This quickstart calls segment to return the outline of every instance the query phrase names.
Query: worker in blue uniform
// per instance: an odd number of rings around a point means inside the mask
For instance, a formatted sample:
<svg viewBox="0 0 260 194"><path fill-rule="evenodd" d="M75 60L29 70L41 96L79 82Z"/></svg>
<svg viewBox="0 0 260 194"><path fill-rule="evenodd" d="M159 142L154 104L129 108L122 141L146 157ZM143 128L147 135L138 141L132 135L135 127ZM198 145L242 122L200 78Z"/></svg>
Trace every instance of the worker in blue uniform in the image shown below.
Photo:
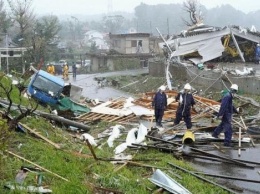
<svg viewBox="0 0 260 194"><path fill-rule="evenodd" d="M152 104L152 106L154 109L156 125L160 127L162 127L162 120L164 113L164 112L167 107L167 97L165 93L165 91L166 87L162 85L159 89L157 93L155 95Z"/></svg>
<svg viewBox="0 0 260 194"><path fill-rule="evenodd" d="M232 84L230 88L230 91L224 95L221 101L221 104L220 109L217 116L218 119L221 119L221 123L219 125L214 131L212 135L213 137L218 138L218 136L224 129L224 136L225 134L224 142L224 146L231 146L232 132L232 123L231 125L232 120L232 116L233 112L238 113L239 111L239 107L237 110L233 105L233 98L235 93L237 93L238 89L238 85L236 84Z"/></svg>
<svg viewBox="0 0 260 194"><path fill-rule="evenodd" d="M194 109L195 101L191 92L191 86L188 82L187 84L185 84L183 92L178 93L177 97L176 98L176 102L179 102L179 105L176 112L176 116L174 121L174 125L175 125L179 124L182 119L183 119L185 123L188 130L191 130L192 126L191 119L191 108Z"/></svg>
<svg viewBox="0 0 260 194"><path fill-rule="evenodd" d="M260 44L258 43L255 49L255 63L258 64L260 63Z"/></svg>

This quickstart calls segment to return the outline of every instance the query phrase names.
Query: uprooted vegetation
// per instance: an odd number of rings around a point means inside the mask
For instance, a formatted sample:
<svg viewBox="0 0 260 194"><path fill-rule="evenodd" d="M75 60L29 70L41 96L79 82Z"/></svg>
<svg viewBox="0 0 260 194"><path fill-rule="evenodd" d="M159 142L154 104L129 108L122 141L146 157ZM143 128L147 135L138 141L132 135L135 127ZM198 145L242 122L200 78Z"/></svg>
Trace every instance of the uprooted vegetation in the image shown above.
<svg viewBox="0 0 260 194"><path fill-rule="evenodd" d="M35 165L27 161L30 161L44 168L40 173L43 174L42 186L49 188L55 193L106 193L110 190L111 193L151 193L158 188L148 180L152 175L155 169L159 168L172 177L193 193L229 193L219 188L204 182L172 167L167 163L173 163L186 169L193 170L189 164L184 159L176 150L164 152L158 148L151 148L145 147L128 149L124 152L125 156L131 155L133 160L114 160L114 151L115 147L125 141L127 132L135 126L129 125L124 125L125 129L122 132L122 136L114 141L114 147L109 147L107 142L108 136L101 138L100 133L108 129L118 123L104 122L98 122L88 123L90 130L87 132L94 137L98 145L92 147L95 155L91 152L91 148L79 137L85 131L71 129L67 126L59 124L34 114L32 114L19 121L26 126L25 130L11 131L9 140L1 152L0 193L9 193L10 191L3 189L4 185L9 181L13 182L18 170L22 166L29 166L34 167ZM155 78L147 76L130 76L130 78L121 75L120 81L126 85L138 81L138 86L131 85L136 93L144 88L144 91L150 91L165 83L163 78ZM35 177L35 173L29 173L25 181L24 185L36 185ZM248 105L252 108L245 114L252 115L257 112L255 106ZM147 144L152 146L156 144L149 139L145 139ZM237 101L236 105L242 105L242 101ZM16 114L13 110L10 114L14 115ZM6 123L2 119L4 127ZM24 158L20 160L17 156ZM110 163L115 161L117 164ZM5 108L0 109L5 111Z"/></svg>
<svg viewBox="0 0 260 194"><path fill-rule="evenodd" d="M74 137L77 134L55 127L47 120L35 117L28 117L22 121L33 129L35 129L50 140L61 146L61 149L57 150L55 147L32 135L17 132L12 135L9 146L8 151L19 155L69 180L68 182L47 172L41 172L44 176L43 182L45 186L51 188L54 193L94 193L95 187L109 188L121 193L149 193L157 188L147 180L152 174L154 170L150 167L144 167L129 163L128 165L120 164L115 165L107 161L95 160L86 144ZM190 190L196 193L208 193L217 192L225 193L225 192L212 186L199 181L195 178L171 168L166 162L175 163L186 168L190 168L186 162L173 158L171 154L162 153L155 150L129 150L127 154L132 154L139 164L150 165L156 167L169 168L168 173L171 171L179 174L183 178L177 180ZM1 172L1 193L6 193L10 192L3 189L4 182L14 180L17 171L22 165L33 166L16 158L4 151L3 160L5 168ZM96 156L100 158L107 159L113 157L113 148L110 148L105 144L102 149L94 148ZM97 131L102 131L112 125L104 122L92 127L93 136L97 138ZM35 185L34 174L29 174L25 183L29 185ZM126 138L123 135L114 145L119 145L121 139ZM103 144L107 141L103 140L98 143Z"/></svg>
<svg viewBox="0 0 260 194"><path fill-rule="evenodd" d="M206 184L189 175L170 167L167 162L174 163L186 168L191 169L185 161L175 159L171 153L164 153L151 149L130 149L124 154L131 154L133 157L133 162L126 163L123 159L120 164L113 164L108 160L114 157L114 148L111 148L106 144L107 138L100 139L98 144L102 145L101 149L94 147L94 151L99 160L95 159L86 143L79 139L79 131L73 131L64 126L60 128L55 122L43 118L34 114L30 114L18 121L25 127L13 128L9 128L6 120L0 118L1 132L1 139L6 141L1 141L0 193L10 193L10 190L3 189L7 182L13 183L18 170L23 166L35 167L36 165L40 167L41 171L36 173L43 174L42 186L51 189L55 194L74 193L107 193L103 189L110 189L112 193L150 193L158 188L147 179L152 176L154 168L166 168L165 173L177 173L182 177L177 180L188 189L196 193L213 193L217 192L225 193L223 190L209 184ZM89 124L91 129L89 132L95 139L99 139L98 134L116 123L109 123L101 122L97 124ZM35 173L33 172L28 174L23 185L37 185L35 179ZM114 147L120 144L126 137L126 132L133 126L125 126L126 128L122 136L114 142ZM19 103L21 95L12 95L14 102ZM22 105L28 105L28 100L22 97ZM17 114L17 110L13 110L9 112L14 118ZM6 111L6 107L1 107L1 111ZM2 135L8 135L5 140ZM1 95L2 100L7 96ZM26 193L19 190L18 193ZM39 106L43 111L45 109ZM101 158L106 160L100 160Z"/></svg>

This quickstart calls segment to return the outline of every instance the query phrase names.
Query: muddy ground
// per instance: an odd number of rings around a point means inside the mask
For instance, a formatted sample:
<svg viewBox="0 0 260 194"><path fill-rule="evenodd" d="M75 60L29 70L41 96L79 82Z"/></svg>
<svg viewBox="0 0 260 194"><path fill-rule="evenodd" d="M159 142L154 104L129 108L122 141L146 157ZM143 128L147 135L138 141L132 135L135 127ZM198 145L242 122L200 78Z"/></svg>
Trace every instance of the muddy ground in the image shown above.
<svg viewBox="0 0 260 194"><path fill-rule="evenodd" d="M104 101L108 100L112 98L114 99L122 96L127 97L131 96L133 97L136 95L127 92L137 93L148 89L145 83L152 79L148 77L146 82L146 78L141 76L139 77L143 81L136 82L139 75L148 73L148 69L142 69L140 70L117 72L103 73L95 74L79 75L74 80L70 76L71 83L81 86L83 89L83 96L93 99L99 98L97 99ZM191 165L193 165L197 170L209 173L225 175L229 176L240 177L257 180L260 180L260 168L256 167L252 169L243 168L228 164L221 163L199 159L190 159ZM234 149L235 148L224 149L224 151L219 151L214 149L213 153L229 157L236 159L251 160L249 161L260 162L260 144L256 144L253 148L251 144L242 145L244 148L239 158L238 154L238 150ZM246 193L253 194L260 193L260 189L259 184L241 181L218 179L220 183L225 184L229 184L234 185L239 191L239 187L244 190L238 193ZM100 87L95 77L112 77L118 81L122 81L119 86L105 85L107 86ZM219 91L214 91L210 93L205 97L221 97ZM256 107L252 107L245 113L249 115L257 113ZM154 86L154 90L161 85L161 83L151 84ZM126 81L126 77L125 79L124 76L132 76L132 78ZM237 101L236 104L240 104L244 103ZM260 65L256 65L260 70ZM133 83L135 83L129 86L126 85ZM181 82L178 84L182 84Z"/></svg>

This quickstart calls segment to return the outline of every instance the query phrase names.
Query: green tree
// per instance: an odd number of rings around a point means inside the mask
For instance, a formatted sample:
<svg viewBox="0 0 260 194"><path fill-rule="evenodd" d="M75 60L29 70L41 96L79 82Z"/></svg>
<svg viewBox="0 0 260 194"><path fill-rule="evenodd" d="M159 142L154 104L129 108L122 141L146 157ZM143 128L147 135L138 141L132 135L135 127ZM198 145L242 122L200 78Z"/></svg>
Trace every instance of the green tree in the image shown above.
<svg viewBox="0 0 260 194"><path fill-rule="evenodd" d="M96 42L92 42L91 44L90 51L91 52L93 53L97 51L98 48L97 47Z"/></svg>
<svg viewBox="0 0 260 194"><path fill-rule="evenodd" d="M59 40L58 34L61 28L58 17L56 16L50 15L48 16L44 16L40 18L37 19L33 28L33 32L32 30L30 34L31 39L28 41L30 41L30 45L32 45L32 49L28 52L34 62L38 61L42 58L46 60L50 60L53 56L53 52L57 52L57 44Z"/></svg>
<svg viewBox="0 0 260 194"><path fill-rule="evenodd" d="M0 31L3 33L7 33L7 31L11 26L12 25L11 20L8 16L6 10L4 8L4 1L2 0L0 2Z"/></svg>

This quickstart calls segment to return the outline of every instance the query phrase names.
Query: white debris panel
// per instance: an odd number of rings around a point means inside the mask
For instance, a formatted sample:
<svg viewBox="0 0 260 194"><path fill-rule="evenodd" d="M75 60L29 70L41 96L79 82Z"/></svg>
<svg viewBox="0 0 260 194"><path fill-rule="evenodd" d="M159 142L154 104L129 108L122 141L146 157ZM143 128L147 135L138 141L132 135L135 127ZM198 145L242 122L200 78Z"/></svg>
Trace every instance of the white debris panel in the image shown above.
<svg viewBox="0 0 260 194"><path fill-rule="evenodd" d="M215 38L203 40L189 44L179 46L178 49L171 54L171 57L174 57L189 54L198 51L202 58L200 59L195 57L196 61L194 59L195 64L202 63L221 56L224 51L225 48L224 47L222 44L221 37L217 37ZM190 59L191 61L193 60L191 59Z"/></svg>

